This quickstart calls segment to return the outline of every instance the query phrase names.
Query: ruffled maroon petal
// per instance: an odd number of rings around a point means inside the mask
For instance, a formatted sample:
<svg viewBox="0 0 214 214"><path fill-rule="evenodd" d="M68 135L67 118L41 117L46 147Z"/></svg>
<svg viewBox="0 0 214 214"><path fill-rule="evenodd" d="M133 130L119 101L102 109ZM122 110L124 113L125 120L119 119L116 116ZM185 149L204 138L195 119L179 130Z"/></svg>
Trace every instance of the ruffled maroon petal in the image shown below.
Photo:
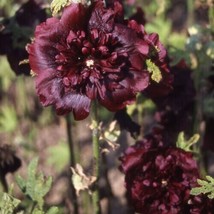
<svg viewBox="0 0 214 214"><path fill-rule="evenodd" d="M29 60L31 68L36 74L42 73L45 70L56 67L55 62L55 55L56 55L58 51L55 47L57 42L59 41L60 37L59 35L62 34L62 30L58 19L54 18L48 18L47 21L37 26L35 33L35 41L30 45L27 48L29 55Z"/></svg>
<svg viewBox="0 0 214 214"><path fill-rule="evenodd" d="M62 83L62 82L59 78L55 78L55 76L52 70L50 69L48 70L43 70L45 71L41 74L43 75L38 75L36 78L36 90L41 102L43 106L47 106L55 104L56 101L59 100L63 92Z"/></svg>
<svg viewBox="0 0 214 214"><path fill-rule="evenodd" d="M131 92L136 93L142 91L148 87L149 83L149 76L148 72L138 71L131 71L131 77L129 78L124 79L121 83L120 81L120 85L124 86L126 88L130 88L130 91L133 91Z"/></svg>
<svg viewBox="0 0 214 214"><path fill-rule="evenodd" d="M100 104L104 106L109 110L112 111L116 111L121 109L125 107L126 105L131 104L135 101L135 94L129 89L124 88L120 89L116 89L116 90L109 93L107 91L104 95L104 97L99 99Z"/></svg>
<svg viewBox="0 0 214 214"><path fill-rule="evenodd" d="M57 102L56 103L56 108L57 114L61 115L64 114L71 112L73 112L75 120L82 120L86 118L89 114L90 107L91 101L88 97L80 94L72 93L70 93L65 95Z"/></svg>
<svg viewBox="0 0 214 214"><path fill-rule="evenodd" d="M68 7L64 9L62 16L60 20L61 25L65 27L65 29L79 30L84 28L86 25L86 21L88 21L88 12L86 6L85 8L83 4L77 4L73 3Z"/></svg>
<svg viewBox="0 0 214 214"><path fill-rule="evenodd" d="M92 29L96 29L103 32L108 33L112 31L114 26L114 21L115 13L112 9L108 9L104 8L104 3L101 1L97 1L94 5L94 9L92 12L89 22L89 28Z"/></svg>
<svg viewBox="0 0 214 214"><path fill-rule="evenodd" d="M113 32L112 33L113 37L117 39L122 45L123 43L123 48L127 49L127 47L129 51L131 47L132 48L133 48L135 43L137 40L137 36L135 32L131 29L124 25L120 24L115 24L115 27ZM125 51L129 52L127 50Z"/></svg>

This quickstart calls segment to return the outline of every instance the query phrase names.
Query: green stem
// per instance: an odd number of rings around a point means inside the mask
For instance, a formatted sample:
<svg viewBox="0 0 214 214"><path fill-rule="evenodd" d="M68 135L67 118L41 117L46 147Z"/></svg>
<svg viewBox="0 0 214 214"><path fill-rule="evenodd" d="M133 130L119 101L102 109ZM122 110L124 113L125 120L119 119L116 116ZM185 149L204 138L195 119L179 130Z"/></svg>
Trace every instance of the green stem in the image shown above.
<svg viewBox="0 0 214 214"><path fill-rule="evenodd" d="M33 214L35 208L37 204L37 202L33 201L33 203L31 207L30 214Z"/></svg>
<svg viewBox="0 0 214 214"><path fill-rule="evenodd" d="M210 3L211 5L209 7L209 21L210 27L212 30L213 33L214 31L214 3Z"/></svg>
<svg viewBox="0 0 214 214"><path fill-rule="evenodd" d="M72 138L72 123L69 113L66 117L66 121L67 137L68 142L70 157L70 166L75 167L76 162L75 161L75 153L74 144ZM76 196L76 191L72 182L71 180L71 187L70 185L71 190L72 200L74 208L74 213L77 214L79 213L78 203L77 194ZM68 177L70 177L73 175L71 174L72 175ZM71 170L70 173L72 173Z"/></svg>
<svg viewBox="0 0 214 214"><path fill-rule="evenodd" d="M188 24L187 22L189 28L193 23L194 19L194 0L187 0L187 4L188 16Z"/></svg>
<svg viewBox="0 0 214 214"><path fill-rule="evenodd" d="M99 125L98 118L97 105L96 100L93 104L92 115L92 134L93 152L93 177L94 175L97 179L97 181L98 181L100 174L100 162L99 139L99 131L98 127ZM101 212L99 200L99 190L97 185L96 184L94 192L92 194L92 199L94 212L92 213L96 214L100 214Z"/></svg>
<svg viewBox="0 0 214 214"><path fill-rule="evenodd" d="M76 163L75 161L75 157L74 146L72 138L72 122L70 116L70 115L69 113L66 117L66 123L67 137L69 149L70 155L70 164L73 168L74 167Z"/></svg>

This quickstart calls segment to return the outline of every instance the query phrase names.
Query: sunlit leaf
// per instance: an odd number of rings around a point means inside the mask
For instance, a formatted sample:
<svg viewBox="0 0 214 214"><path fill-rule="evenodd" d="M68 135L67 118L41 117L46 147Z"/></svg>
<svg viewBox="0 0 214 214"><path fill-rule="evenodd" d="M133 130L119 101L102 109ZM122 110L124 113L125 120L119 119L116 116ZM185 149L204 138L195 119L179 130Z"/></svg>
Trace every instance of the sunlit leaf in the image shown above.
<svg viewBox="0 0 214 214"><path fill-rule="evenodd" d="M195 134L188 140L185 139L184 132L180 132L177 139L176 145L177 147L182 149L188 152L192 152L192 146L197 143L200 137L200 135L199 134Z"/></svg>
<svg viewBox="0 0 214 214"><path fill-rule="evenodd" d="M61 9L65 7L67 5L71 3L71 0L53 0L51 3L51 7L52 15L54 16L61 11Z"/></svg>
<svg viewBox="0 0 214 214"><path fill-rule="evenodd" d="M208 180L204 180L198 179L197 182L200 186L201 187L196 187L191 190L190 194L194 195L205 194L206 194L208 198L213 199L214 199L214 178L213 178L210 176L206 176L206 179Z"/></svg>
<svg viewBox="0 0 214 214"><path fill-rule="evenodd" d="M151 79L158 83L162 80L162 75L160 69L150 60L152 59L148 59L146 60L147 70L150 71L148 72L152 74L151 77Z"/></svg>

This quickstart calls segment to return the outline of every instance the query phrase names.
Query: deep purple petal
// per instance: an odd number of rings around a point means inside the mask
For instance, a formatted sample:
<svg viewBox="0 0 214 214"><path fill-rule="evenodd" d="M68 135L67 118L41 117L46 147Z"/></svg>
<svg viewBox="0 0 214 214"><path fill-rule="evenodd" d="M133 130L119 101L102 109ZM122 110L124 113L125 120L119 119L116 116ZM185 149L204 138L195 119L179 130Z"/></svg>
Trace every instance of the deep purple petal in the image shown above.
<svg viewBox="0 0 214 214"><path fill-rule="evenodd" d="M56 55L58 51L55 47L57 43L60 39L61 33L63 36L61 25L59 24L59 20L55 18L48 18L47 21L37 26L35 32L35 38L34 42L27 47L27 48L29 55L29 60L31 68L36 74L38 74L44 70L46 70L50 68L54 68L56 67L55 60L55 55Z"/></svg>
<svg viewBox="0 0 214 214"><path fill-rule="evenodd" d="M124 108L126 105L131 104L135 101L135 95L132 91L132 90L125 88L120 88L122 89L117 89L114 91L109 93L108 90L104 95L104 97L99 99L100 104L106 107L108 110L113 111L117 111Z"/></svg>
<svg viewBox="0 0 214 214"><path fill-rule="evenodd" d="M94 6L94 10L92 12L91 17L89 21L89 28L92 29L97 29L103 32L108 33L112 31L114 26L114 22L115 12L111 9L110 8L108 9L104 8L104 4L102 1L98 1L92 6Z"/></svg>
<svg viewBox="0 0 214 214"><path fill-rule="evenodd" d="M83 95L72 93L71 93L64 95L56 104L56 108L57 112L59 115L64 114L71 112L73 112L75 120L82 120L86 118L89 114L90 107L91 101L89 98Z"/></svg>
<svg viewBox="0 0 214 214"><path fill-rule="evenodd" d="M63 12L62 16L60 20L60 24L66 29L70 29L74 30L79 29L77 30L82 29L86 26L86 22L88 18L88 12L86 6L85 8L83 4L78 4L72 3L70 6L65 8Z"/></svg>

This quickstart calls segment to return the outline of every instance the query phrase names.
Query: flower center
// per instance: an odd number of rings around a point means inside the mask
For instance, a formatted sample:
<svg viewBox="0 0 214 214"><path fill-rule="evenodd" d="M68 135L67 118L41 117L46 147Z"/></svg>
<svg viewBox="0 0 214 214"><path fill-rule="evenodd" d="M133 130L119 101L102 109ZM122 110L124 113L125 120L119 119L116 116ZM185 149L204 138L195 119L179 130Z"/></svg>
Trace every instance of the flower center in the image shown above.
<svg viewBox="0 0 214 214"><path fill-rule="evenodd" d="M90 59L86 60L86 66L89 67L93 67L94 63L94 60Z"/></svg>
<svg viewBox="0 0 214 214"><path fill-rule="evenodd" d="M168 182L166 180L162 180L161 183L163 187L167 186Z"/></svg>

